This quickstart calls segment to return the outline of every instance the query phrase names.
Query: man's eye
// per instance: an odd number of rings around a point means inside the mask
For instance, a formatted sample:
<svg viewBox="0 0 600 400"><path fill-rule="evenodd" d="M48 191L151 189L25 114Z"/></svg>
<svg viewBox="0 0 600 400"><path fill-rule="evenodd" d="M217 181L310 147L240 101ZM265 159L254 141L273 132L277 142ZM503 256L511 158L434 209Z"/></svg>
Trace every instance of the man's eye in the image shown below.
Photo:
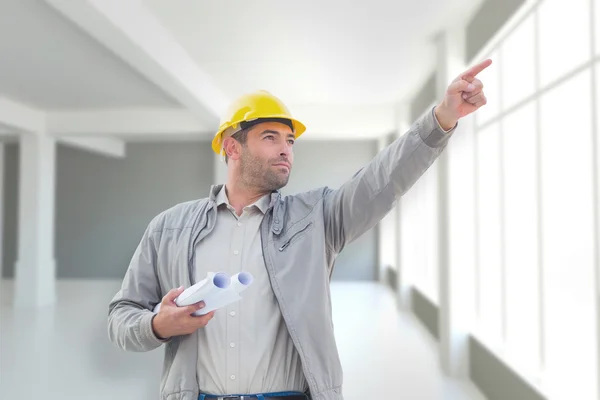
<svg viewBox="0 0 600 400"><path fill-rule="evenodd" d="M291 145L294 145L295 141L290 139L289 141L288 139L288 143Z"/></svg>
<svg viewBox="0 0 600 400"><path fill-rule="evenodd" d="M265 139L270 139L270 140L274 139L274 136L270 135L266 136L265 135Z"/></svg>

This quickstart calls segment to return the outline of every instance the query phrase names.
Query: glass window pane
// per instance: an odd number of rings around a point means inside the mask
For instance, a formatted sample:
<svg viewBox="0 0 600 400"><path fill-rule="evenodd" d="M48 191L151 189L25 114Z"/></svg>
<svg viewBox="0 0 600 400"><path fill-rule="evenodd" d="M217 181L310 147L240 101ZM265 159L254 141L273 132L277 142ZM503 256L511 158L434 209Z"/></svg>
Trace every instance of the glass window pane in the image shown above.
<svg viewBox="0 0 600 400"><path fill-rule="evenodd" d="M480 79L484 86L484 92L488 102L474 114L475 120L477 125L480 126L498 115L500 111L500 96L499 92L500 86L500 75L498 65L493 62L499 60L499 52L495 50L489 57L493 61L492 65L476 76Z"/></svg>
<svg viewBox="0 0 600 400"><path fill-rule="evenodd" d="M438 232L437 191L437 180L438 176L436 164L426 171L423 177L423 196L422 201L423 207L422 221L424 228L424 237L422 237L424 248L424 266L426 271L427 281L427 293L434 304L438 304L439 293L438 292Z"/></svg>
<svg viewBox="0 0 600 400"><path fill-rule="evenodd" d="M408 242L407 244L411 248L406 248L410 253L410 269L414 285L422 292L426 291L424 282L426 281L425 270L423 263L423 226L420 222L422 217L423 211L421 189L423 183L419 179L405 196L407 205L404 211L411 214L409 231L404 233L403 238Z"/></svg>
<svg viewBox="0 0 600 400"><path fill-rule="evenodd" d="M541 144L542 207L544 290L545 381L553 398L597 398L594 389L598 374L595 362L597 351L593 253L592 182L591 121L591 88L590 71L586 70L541 97ZM565 101L577 92L578 101Z"/></svg>
<svg viewBox="0 0 600 400"><path fill-rule="evenodd" d="M480 310L479 317L479 332L495 346L500 343L502 332L502 308L501 304L502 296L501 290L502 286L500 232L501 219L500 208L500 166L499 125L495 123L476 133L477 137L477 197L478 255Z"/></svg>
<svg viewBox="0 0 600 400"><path fill-rule="evenodd" d="M594 133L596 142L596 164L595 168L597 181L597 188L600 192L600 129L597 127ZM600 116L600 64L595 63L596 73L596 116ZM598 227L600 228L600 204L596 204L597 208ZM596 238L595 246L600 250L600 232L598 232L598 236Z"/></svg>
<svg viewBox="0 0 600 400"><path fill-rule="evenodd" d="M566 74L590 59L590 0L543 0L538 9L539 16L540 74L542 87Z"/></svg>
<svg viewBox="0 0 600 400"><path fill-rule="evenodd" d="M397 271L396 254L397 244L396 225L396 207L394 207L381 221L379 225L380 233L379 239L380 243L379 254L381 267L386 269L390 268ZM387 273L384 269L383 274Z"/></svg>
<svg viewBox="0 0 600 400"><path fill-rule="evenodd" d="M416 253L416 245L418 241L417 231L418 227L416 222L418 221L417 210L417 203L415 185L400 199L401 204L400 209L401 216L400 233L400 250L401 270L402 278L406 281L402 284L409 284L416 285L418 279L416 275L418 271L416 264L417 260Z"/></svg>
<svg viewBox="0 0 600 400"><path fill-rule="evenodd" d="M536 194L537 181L536 150L535 103L531 102L505 117L502 128L504 156L503 162L504 180L504 225L506 288L507 341L506 346L507 358L521 370L529 375L538 374L540 370L540 328L538 238L538 210Z"/></svg>
<svg viewBox="0 0 600 400"><path fill-rule="evenodd" d="M594 6L594 24L595 46L595 54L598 55L600 54L600 0L593 0Z"/></svg>
<svg viewBox="0 0 600 400"><path fill-rule="evenodd" d="M477 301L475 279L476 275L475 266L475 217L474 213L475 191L474 173L475 169L475 154L473 132L469 130L453 137L449 144L448 151L448 202L449 224L449 244L450 270L456 280L460 281L461 291L452 293L452 300L459 309L463 310L470 320L476 315Z"/></svg>
<svg viewBox="0 0 600 400"><path fill-rule="evenodd" d="M437 284L437 234L435 201L435 193L432 189L431 183L435 173L435 168L430 168L417 182L410 191L415 191L416 211L417 219L415 225L415 229L411 234L417 238L413 243L416 251L415 274L416 280L415 284L425 296L435 304L438 302Z"/></svg>
<svg viewBox="0 0 600 400"><path fill-rule="evenodd" d="M502 90L502 109L506 110L520 101L533 94L535 88L534 37L535 33L534 28L534 16L532 13L528 18L523 21L506 39L502 45L501 52L502 58L499 62L501 70Z"/></svg>

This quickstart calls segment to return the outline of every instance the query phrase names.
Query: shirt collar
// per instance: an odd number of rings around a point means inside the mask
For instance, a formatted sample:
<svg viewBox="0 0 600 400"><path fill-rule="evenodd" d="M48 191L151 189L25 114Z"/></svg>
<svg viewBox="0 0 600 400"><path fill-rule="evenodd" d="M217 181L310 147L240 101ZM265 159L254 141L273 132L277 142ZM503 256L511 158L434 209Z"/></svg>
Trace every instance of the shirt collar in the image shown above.
<svg viewBox="0 0 600 400"><path fill-rule="evenodd" d="M271 198L273 197L269 194L262 197L255 202L247 206L246 208L251 208L255 205L264 215L271 204ZM222 205L230 206L230 204L225 189L225 185L222 185L218 190L216 196L215 201L218 207Z"/></svg>

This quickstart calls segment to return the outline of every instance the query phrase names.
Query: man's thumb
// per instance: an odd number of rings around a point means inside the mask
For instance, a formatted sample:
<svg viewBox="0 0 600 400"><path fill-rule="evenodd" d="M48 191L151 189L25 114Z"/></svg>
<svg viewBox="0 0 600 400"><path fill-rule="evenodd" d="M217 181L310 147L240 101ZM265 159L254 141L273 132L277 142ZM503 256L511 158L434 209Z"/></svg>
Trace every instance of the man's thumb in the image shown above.
<svg viewBox="0 0 600 400"><path fill-rule="evenodd" d="M465 91L468 92L475 90L475 85L474 85L469 82L465 80L459 80L449 85L448 90L448 94L457 94Z"/></svg>
<svg viewBox="0 0 600 400"><path fill-rule="evenodd" d="M171 289L165 296L164 299L168 304L173 303L176 298L184 291L183 286L179 286L181 287Z"/></svg>

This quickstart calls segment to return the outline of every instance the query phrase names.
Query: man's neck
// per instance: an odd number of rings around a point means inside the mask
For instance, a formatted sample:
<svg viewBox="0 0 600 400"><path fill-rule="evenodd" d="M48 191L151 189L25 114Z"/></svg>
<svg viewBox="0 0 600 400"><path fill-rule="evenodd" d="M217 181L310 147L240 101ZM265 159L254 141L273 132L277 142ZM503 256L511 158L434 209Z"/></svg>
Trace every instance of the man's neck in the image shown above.
<svg viewBox="0 0 600 400"><path fill-rule="evenodd" d="M229 203L235 210L237 215L239 216L242 214L244 207L245 207L254 203L264 196L268 194L255 189L248 188L242 187L239 185L228 183L224 187Z"/></svg>

